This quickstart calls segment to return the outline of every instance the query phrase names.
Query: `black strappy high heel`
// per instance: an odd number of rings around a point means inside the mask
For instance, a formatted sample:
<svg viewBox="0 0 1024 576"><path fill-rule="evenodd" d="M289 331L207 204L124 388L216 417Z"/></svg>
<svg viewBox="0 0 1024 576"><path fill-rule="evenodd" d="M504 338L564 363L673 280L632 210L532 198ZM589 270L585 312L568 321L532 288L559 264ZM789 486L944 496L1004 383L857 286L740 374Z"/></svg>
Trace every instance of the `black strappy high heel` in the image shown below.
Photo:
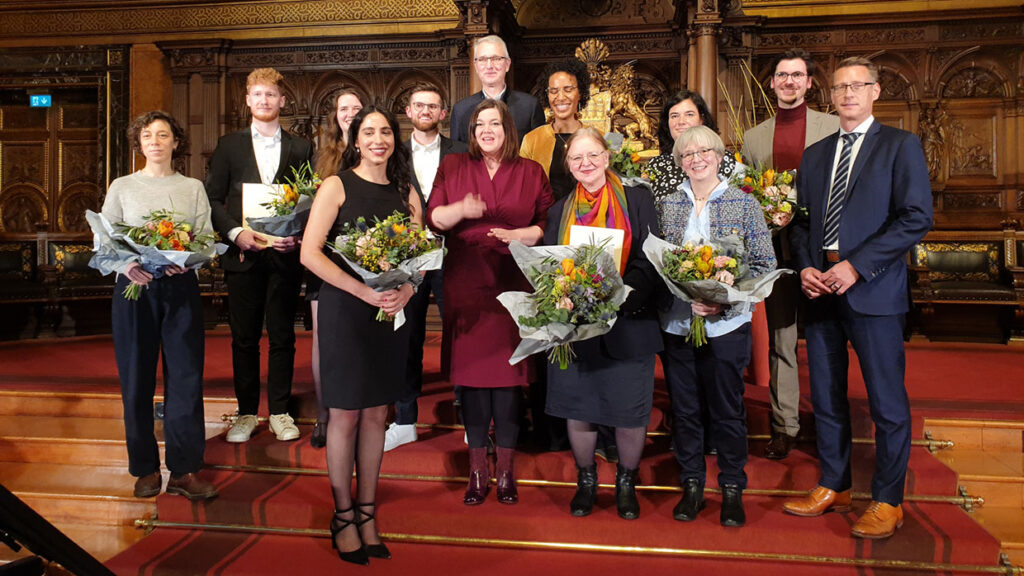
<svg viewBox="0 0 1024 576"><path fill-rule="evenodd" d="M358 528L360 524L355 518L357 513L351 505L348 509L342 510L335 510L330 524L331 540L332 548L337 551L339 558L346 562L361 565L369 565L369 557L367 552L363 546L352 551L343 552L338 549L336 538L339 533L350 526L356 527L358 535ZM353 512L353 519L348 519L340 518L339 514L344 514L349 512Z"/></svg>
<svg viewBox="0 0 1024 576"><path fill-rule="evenodd" d="M364 544L363 547L367 556L374 558L385 559L391 559L391 555L386 545L382 543L374 544ZM360 528L366 523L370 521L375 521L375 513L367 513L363 511L363 507L371 507L375 509L375 502L369 503L357 503L358 513L362 517L354 523ZM361 531L359 536L362 538Z"/></svg>

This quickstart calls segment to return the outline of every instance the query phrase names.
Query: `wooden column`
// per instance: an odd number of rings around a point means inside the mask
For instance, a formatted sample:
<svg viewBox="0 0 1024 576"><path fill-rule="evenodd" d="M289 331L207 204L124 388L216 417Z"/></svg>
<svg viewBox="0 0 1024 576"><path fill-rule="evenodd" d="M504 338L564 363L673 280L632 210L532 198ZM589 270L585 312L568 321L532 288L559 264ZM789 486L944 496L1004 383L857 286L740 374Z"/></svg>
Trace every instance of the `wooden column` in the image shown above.
<svg viewBox="0 0 1024 576"><path fill-rule="evenodd" d="M468 92L464 94L453 93L453 102L482 90L482 85L474 70L473 59L475 55L474 44L475 40L490 34L488 11L489 0L455 0L462 16L463 33L465 38L469 81Z"/></svg>
<svg viewBox="0 0 1024 576"><path fill-rule="evenodd" d="M708 105L711 115L717 117L718 91L717 87L718 67L718 50L717 41L720 21L702 20L699 16L694 26L696 39L696 64L695 85L692 89L700 93Z"/></svg>

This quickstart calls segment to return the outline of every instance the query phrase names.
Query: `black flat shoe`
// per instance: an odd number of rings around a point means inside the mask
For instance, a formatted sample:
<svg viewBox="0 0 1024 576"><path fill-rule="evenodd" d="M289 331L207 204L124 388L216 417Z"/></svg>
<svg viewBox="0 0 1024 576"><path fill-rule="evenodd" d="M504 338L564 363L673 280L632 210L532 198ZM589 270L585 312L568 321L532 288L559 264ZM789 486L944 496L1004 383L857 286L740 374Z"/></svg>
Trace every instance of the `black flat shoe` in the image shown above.
<svg viewBox="0 0 1024 576"><path fill-rule="evenodd" d="M369 558L367 552L362 546L354 550L345 552L341 551L338 547L336 538L339 533L351 526L355 527L358 533L358 525L355 519L355 512L353 506L343 510L335 510L330 524L331 540L332 548L337 551L339 558L346 562L361 565L369 565ZM353 512L353 519L343 519L338 515Z"/></svg>
<svg viewBox="0 0 1024 576"><path fill-rule="evenodd" d="M382 543L376 544L364 544L363 548L367 556L380 559L391 559L391 555L386 545ZM362 509L365 507L375 508L375 503L361 503L357 504L361 518L355 523L360 528L369 521L375 521L375 513L367 513Z"/></svg>
<svg viewBox="0 0 1024 576"><path fill-rule="evenodd" d="M673 510L673 518L680 521L690 522L695 520L701 510L705 507L704 490L697 479L689 479L685 481L683 488L683 496Z"/></svg>
<svg viewBox="0 0 1024 576"><path fill-rule="evenodd" d="M311 437L310 442L311 446L318 449L326 446L326 436L327 424L318 420L315 425Z"/></svg>
<svg viewBox="0 0 1024 576"><path fill-rule="evenodd" d="M739 486L731 484L721 486L723 499L720 517L721 525L729 527L742 527L745 523L745 513L742 502L742 490Z"/></svg>

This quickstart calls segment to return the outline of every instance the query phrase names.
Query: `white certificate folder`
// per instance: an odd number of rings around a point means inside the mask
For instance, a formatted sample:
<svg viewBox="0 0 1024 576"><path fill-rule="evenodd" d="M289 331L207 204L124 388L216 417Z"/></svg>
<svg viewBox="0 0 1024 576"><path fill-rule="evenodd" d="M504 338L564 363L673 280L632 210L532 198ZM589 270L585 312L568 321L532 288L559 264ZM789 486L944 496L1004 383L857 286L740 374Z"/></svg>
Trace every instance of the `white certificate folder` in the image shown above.
<svg viewBox="0 0 1024 576"><path fill-rule="evenodd" d="M569 245L576 246L587 244L601 245L606 242L605 249L612 255L617 269L621 269L621 261L624 242L624 231L620 229L595 227L578 225L571 225L570 230Z"/></svg>

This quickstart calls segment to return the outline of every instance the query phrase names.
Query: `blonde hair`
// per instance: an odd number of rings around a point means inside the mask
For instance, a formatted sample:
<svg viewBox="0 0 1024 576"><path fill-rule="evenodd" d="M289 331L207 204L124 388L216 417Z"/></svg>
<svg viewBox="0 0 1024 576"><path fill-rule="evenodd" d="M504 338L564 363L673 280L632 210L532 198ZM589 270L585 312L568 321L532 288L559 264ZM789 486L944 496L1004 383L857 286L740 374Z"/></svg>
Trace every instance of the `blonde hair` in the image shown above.
<svg viewBox="0 0 1024 576"><path fill-rule="evenodd" d="M676 139L673 148L673 158L677 166L682 166L681 159L681 155L686 148L692 144L696 144L700 146L705 146L713 150L720 158L724 156L725 152L725 148L724 143L719 135L706 126L698 125L687 129Z"/></svg>
<svg viewBox="0 0 1024 576"><path fill-rule="evenodd" d="M259 68L253 70L248 76L246 82L246 90L247 92L255 85L280 86L284 78L275 68Z"/></svg>
<svg viewBox="0 0 1024 576"><path fill-rule="evenodd" d="M865 67L868 71L872 82L878 82L879 72L878 67L869 60L862 57L848 57L840 62L833 73L833 75L840 69L848 67L852 67L861 66Z"/></svg>

